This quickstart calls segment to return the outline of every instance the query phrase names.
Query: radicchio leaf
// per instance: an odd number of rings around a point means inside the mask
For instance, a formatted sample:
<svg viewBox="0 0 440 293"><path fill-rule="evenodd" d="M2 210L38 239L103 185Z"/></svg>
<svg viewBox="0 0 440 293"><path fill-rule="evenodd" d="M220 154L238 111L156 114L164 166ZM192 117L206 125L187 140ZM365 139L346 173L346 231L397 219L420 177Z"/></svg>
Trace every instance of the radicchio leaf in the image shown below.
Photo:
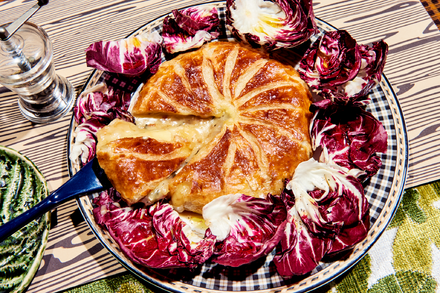
<svg viewBox="0 0 440 293"><path fill-rule="evenodd" d="M328 100L325 100L312 104L311 110L315 112L311 125L311 132L312 148L314 151L321 147L322 151L318 161L332 164L336 164L352 171L353 175L363 180L376 174L382 164L381 159L376 153L385 153L387 149L387 132L383 126L373 115L362 108L354 105L335 103Z"/></svg>
<svg viewBox="0 0 440 293"><path fill-rule="evenodd" d="M317 28L311 0L276 0L272 1L258 0L226 0L227 7L226 16L227 26L234 36L254 46L262 46L269 50L273 50L281 48L292 48L308 40L311 36L317 32Z"/></svg>
<svg viewBox="0 0 440 293"><path fill-rule="evenodd" d="M364 105L369 103L368 94L371 89L381 80L381 75L385 65L388 46L383 40L373 43L371 47L364 45L357 44L348 32L344 30L326 32L307 50L300 62L300 67L298 70L301 76L315 92L325 98L333 100L342 101L346 103L350 102Z"/></svg>
<svg viewBox="0 0 440 293"><path fill-rule="evenodd" d="M127 121L133 121L133 117L128 111L131 97L128 93L108 87L103 84L101 84L88 91L83 93L78 99L76 104L73 110L74 114L74 118L78 125L75 129L75 138L70 158L75 164L85 164L94 157L96 149L96 135L97 131L117 118Z"/></svg>
<svg viewBox="0 0 440 293"><path fill-rule="evenodd" d="M314 228L308 225L309 229L315 233L321 232L319 226L324 222L333 225L350 225L362 221L366 213L369 213L369 205L364 195L364 190L362 184L354 177L346 173L344 169L336 165L318 162L312 158L299 164L292 179L286 184L286 190L291 190L295 199L295 206L302 218L317 224ZM316 217L317 209L310 206L314 207L318 206L322 208L319 214L320 218ZM314 204L303 204L304 199ZM338 232L339 228L334 230Z"/></svg>
<svg viewBox="0 0 440 293"><path fill-rule="evenodd" d="M178 213L174 211L171 205L162 203L157 203L147 208L142 208L122 207L117 203L111 202L93 209L93 213L98 224L105 226L107 230L120 247L126 256L136 263L149 267L156 268L173 268L177 267L194 268L211 257L214 249L215 237L207 229L205 237L196 243L190 241L184 232L185 222L181 220Z"/></svg>
<svg viewBox="0 0 440 293"><path fill-rule="evenodd" d="M328 254L335 254L339 252L350 248L357 243L358 243L365 239L368 233L370 226L370 220L369 213L365 213L361 221L353 223L353 224L348 226L344 226L342 230L338 233L333 241L331 249L328 252Z"/></svg>
<svg viewBox="0 0 440 293"><path fill-rule="evenodd" d="M117 118L127 121L132 121L133 119L128 110L131 98L131 94L103 85L100 85L87 92L84 92L78 99L77 104L74 108L74 115L75 121L79 124L83 123L91 119L95 119L103 124L107 124Z"/></svg>
<svg viewBox="0 0 440 293"><path fill-rule="evenodd" d="M341 250L350 248L366 237L369 227L369 205L364 193L362 184L355 178L347 174L339 166L320 163L312 159L299 164L292 179L287 183L285 191L282 195L288 209L286 229L277 251L274 261L280 274L285 277L304 274L313 270L326 253L335 253ZM297 245L296 249L288 245Z"/></svg>
<svg viewBox="0 0 440 293"><path fill-rule="evenodd" d="M168 16L164 18L162 35L164 42L164 46L167 52L172 54L175 53L201 47L205 43L216 38L220 35L219 29L220 21L216 7L209 7L203 8L192 7L182 10L172 10L173 17Z"/></svg>
<svg viewBox="0 0 440 293"><path fill-rule="evenodd" d="M310 231L301 219L301 218L294 205L288 212L286 223L284 230L284 236L281 240L277 248L277 252L273 260L279 274L284 278L290 278L296 275L303 275L312 271L319 263L329 249L331 242L329 238L324 237L311 233Z"/></svg>
<svg viewBox="0 0 440 293"><path fill-rule="evenodd" d="M74 133L75 137L71 152L70 153L70 158L73 163L78 166L84 165L91 160L95 156L97 139L96 138L96 132L104 126L94 120L90 120L76 127Z"/></svg>
<svg viewBox="0 0 440 293"><path fill-rule="evenodd" d="M91 44L86 50L86 58L87 66L110 72L135 76L143 74L147 69L152 75L156 72L161 61L162 39L159 34L155 33L145 33L117 41L101 41Z"/></svg>
<svg viewBox="0 0 440 293"><path fill-rule="evenodd" d="M255 198L250 196L239 194L227 195L215 199L204 207L203 212L203 216L213 234L217 236L217 243L213 258L213 262L234 267L249 263L256 260L272 251L279 241L283 233L286 214L285 206L279 197L268 195L267 199Z"/></svg>

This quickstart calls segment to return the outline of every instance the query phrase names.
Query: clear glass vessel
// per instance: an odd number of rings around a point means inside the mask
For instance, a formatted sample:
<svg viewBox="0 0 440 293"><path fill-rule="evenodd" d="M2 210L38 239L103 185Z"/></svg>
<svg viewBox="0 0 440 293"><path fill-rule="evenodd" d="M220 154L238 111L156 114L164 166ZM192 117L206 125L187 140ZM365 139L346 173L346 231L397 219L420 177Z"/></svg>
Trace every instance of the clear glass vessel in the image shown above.
<svg viewBox="0 0 440 293"><path fill-rule="evenodd" d="M5 41L0 41L0 83L19 95L18 101L21 112L27 119L35 123L46 123L57 119L61 117L71 110L75 100L75 92L70 82L65 78L56 74L53 62L53 57L52 44L46 32L40 27L32 23L27 22L11 37Z"/></svg>

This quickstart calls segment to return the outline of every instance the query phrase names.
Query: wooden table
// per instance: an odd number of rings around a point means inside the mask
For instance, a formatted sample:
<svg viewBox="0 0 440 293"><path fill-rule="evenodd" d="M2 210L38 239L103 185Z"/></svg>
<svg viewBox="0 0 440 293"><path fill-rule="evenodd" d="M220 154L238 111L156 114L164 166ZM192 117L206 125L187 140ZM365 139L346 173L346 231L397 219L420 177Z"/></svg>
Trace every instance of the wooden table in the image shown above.
<svg viewBox="0 0 440 293"><path fill-rule="evenodd" d="M369 43L383 38L390 45L388 60L384 73L390 81L401 103L407 126L410 150L410 161L406 188L418 186L440 179L440 135L438 130L440 126L440 60L438 56L440 33L435 23L439 24L439 4L435 1L427 2L391 0L387 1L364 0L360 1L321 0L314 3L315 15L338 28L348 30L359 43ZM93 69L86 67L84 50L93 42L101 40L117 40L125 37L142 25L171 11L206 1L112 0L53 0L32 17L32 21L45 29L53 42L55 66L58 74L68 78L78 93ZM45 255L38 273L27 292L52 292L69 288L127 271L102 247L82 218L74 201L63 204L54 214L54 221ZM49 190L55 190L69 178L67 166L67 135L72 113L54 122L42 125L32 124L21 116L17 103L17 96L0 86L0 144L18 150L33 160L47 178ZM0 17L2 23L15 20L32 4L25 0L15 1L0 1Z"/></svg>

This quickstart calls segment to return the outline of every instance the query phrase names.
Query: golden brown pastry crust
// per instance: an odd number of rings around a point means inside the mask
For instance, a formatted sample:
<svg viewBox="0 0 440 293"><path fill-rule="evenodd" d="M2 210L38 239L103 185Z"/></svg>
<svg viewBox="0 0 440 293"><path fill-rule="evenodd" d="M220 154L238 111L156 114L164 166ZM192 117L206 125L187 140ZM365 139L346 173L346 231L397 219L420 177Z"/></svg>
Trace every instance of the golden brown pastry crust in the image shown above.
<svg viewBox="0 0 440 293"><path fill-rule="evenodd" d="M173 205L178 210L188 210L201 213L203 206L218 196L233 193L243 193L255 196L263 196L268 193L278 194L283 189L285 178L291 178L297 165L311 156L310 140L308 130L311 114L309 110L311 95L306 84L300 79L299 75L291 66L280 63L259 50L250 48L234 42L213 42L196 51L182 54L175 58L162 64L157 72L143 87L132 108L132 114L141 118L159 114L172 115L177 118L192 115L203 118L214 117L219 125L216 134L206 140L196 155L188 158L189 162L167 184L167 191ZM144 170L153 162L145 161L145 166L139 161L134 162L126 155L145 148L149 151L153 149L147 142L137 139L132 142L118 142L124 146L124 156L120 156L115 160L104 153L101 157L108 161L108 169L113 171L111 160L118 166L119 178L127 184L123 192L116 188L128 202L132 203L140 187L122 176L122 172L142 177L145 182L152 181L178 169L179 161L168 161L166 171L158 168L158 174ZM114 153L121 147L114 144ZM131 191L129 185L135 186ZM147 147L141 146L147 143Z"/></svg>
<svg viewBox="0 0 440 293"><path fill-rule="evenodd" d="M189 155L191 150L188 148L189 144L184 142L159 140L142 135L146 133L129 122L116 119L107 126L98 131L97 157L100 165L104 170L107 176L112 184L126 202L131 205L145 200L146 196L158 186L160 182L169 176L172 172L176 170ZM148 200L144 203L150 204ZM110 140L107 137L112 136Z"/></svg>

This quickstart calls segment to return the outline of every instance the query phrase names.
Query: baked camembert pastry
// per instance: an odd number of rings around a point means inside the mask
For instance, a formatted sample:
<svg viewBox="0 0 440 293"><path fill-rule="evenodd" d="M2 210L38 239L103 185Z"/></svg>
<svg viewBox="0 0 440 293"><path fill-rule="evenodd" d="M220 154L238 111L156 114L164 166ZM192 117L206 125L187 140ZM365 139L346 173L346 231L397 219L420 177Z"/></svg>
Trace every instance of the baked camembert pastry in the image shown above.
<svg viewBox="0 0 440 293"><path fill-rule="evenodd" d="M270 58L265 52L233 42L212 42L195 51L184 53L169 61L162 63L157 73L148 80L132 103L131 111L140 127L125 121L116 120L98 132L97 156L100 164L124 200L130 204L141 202L149 204L167 196L177 212L185 210L201 213L203 206L215 198L227 194L241 193L263 198L268 193L279 194L284 187L284 179L291 178L298 164L309 159L312 155L308 129L311 116L309 109L312 95L293 67Z"/></svg>

